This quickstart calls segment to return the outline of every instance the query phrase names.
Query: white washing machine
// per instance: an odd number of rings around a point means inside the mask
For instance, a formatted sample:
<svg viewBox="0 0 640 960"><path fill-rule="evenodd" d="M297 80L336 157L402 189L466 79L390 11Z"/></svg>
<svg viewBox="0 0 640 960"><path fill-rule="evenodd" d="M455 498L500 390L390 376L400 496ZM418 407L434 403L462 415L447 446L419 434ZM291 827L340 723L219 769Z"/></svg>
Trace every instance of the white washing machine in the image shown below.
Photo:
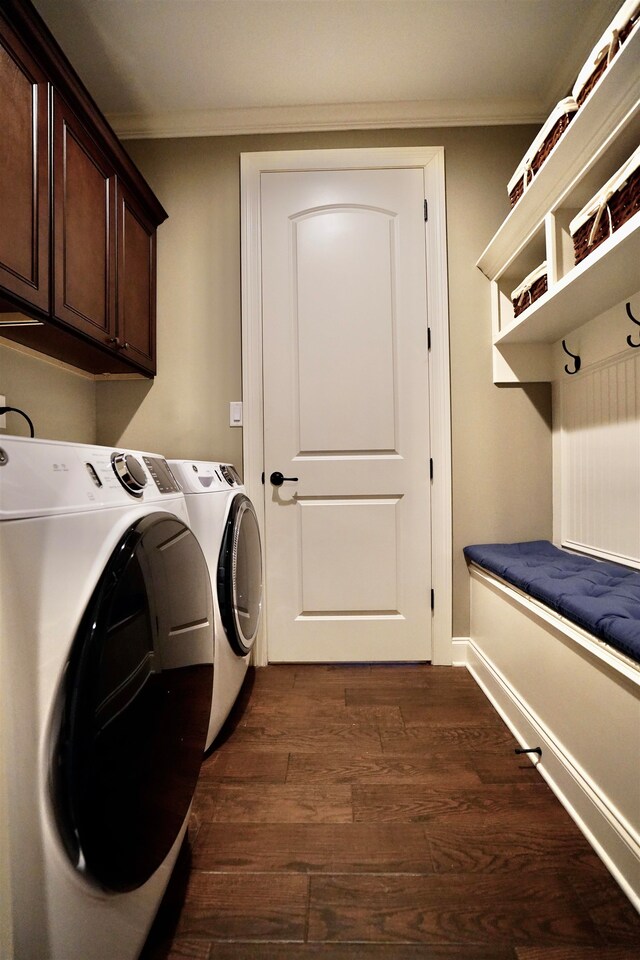
<svg viewBox="0 0 640 960"><path fill-rule="evenodd" d="M182 486L186 498L189 522L203 549L211 575L215 611L213 700L207 743L207 749L219 732L237 697L247 670L250 653L257 635L262 604L262 559L259 529L255 510L233 465L214 462L170 460L170 467Z"/></svg>
<svg viewBox="0 0 640 960"><path fill-rule="evenodd" d="M212 689L213 605L207 565L189 525L184 497L162 456L56 442L0 437L0 595L2 614L0 633L0 918L6 955L23 960L133 960L139 955L179 851L202 758L210 716Z"/></svg>

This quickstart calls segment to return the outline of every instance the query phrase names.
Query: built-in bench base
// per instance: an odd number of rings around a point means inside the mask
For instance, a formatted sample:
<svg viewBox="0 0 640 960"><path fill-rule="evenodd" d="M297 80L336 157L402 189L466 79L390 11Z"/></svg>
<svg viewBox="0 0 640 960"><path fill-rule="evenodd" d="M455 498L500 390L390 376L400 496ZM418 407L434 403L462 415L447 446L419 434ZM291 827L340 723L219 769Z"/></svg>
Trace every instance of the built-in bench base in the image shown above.
<svg viewBox="0 0 640 960"><path fill-rule="evenodd" d="M640 671L639 666L492 574L471 565L471 637L464 645L466 666L523 747L541 747L542 756L530 755L541 773L637 909L640 911Z"/></svg>

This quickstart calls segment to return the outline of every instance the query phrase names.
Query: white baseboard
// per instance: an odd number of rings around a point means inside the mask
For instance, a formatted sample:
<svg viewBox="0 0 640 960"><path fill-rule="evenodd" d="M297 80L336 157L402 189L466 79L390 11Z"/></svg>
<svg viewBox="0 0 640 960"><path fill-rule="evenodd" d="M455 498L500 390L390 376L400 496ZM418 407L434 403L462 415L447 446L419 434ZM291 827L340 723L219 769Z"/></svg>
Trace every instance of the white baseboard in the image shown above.
<svg viewBox="0 0 640 960"><path fill-rule="evenodd" d="M573 764L569 752L554 737L501 672L479 648L472 639L464 644L467 668L522 747L540 747L542 751L541 759L533 758L536 767L636 909L640 912L640 839L629 825L622 823L598 785L589 779ZM458 649L454 642L454 652Z"/></svg>
<svg viewBox="0 0 640 960"><path fill-rule="evenodd" d="M452 640L452 665L458 667L467 666L468 649L471 642L469 637L454 637Z"/></svg>

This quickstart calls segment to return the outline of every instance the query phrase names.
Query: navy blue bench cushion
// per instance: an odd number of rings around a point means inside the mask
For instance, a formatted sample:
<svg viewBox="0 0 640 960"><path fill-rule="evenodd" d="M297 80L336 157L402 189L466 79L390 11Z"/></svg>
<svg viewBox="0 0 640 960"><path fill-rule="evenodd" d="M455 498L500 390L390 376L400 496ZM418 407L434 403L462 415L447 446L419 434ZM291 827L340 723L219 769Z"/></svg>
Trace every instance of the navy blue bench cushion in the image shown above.
<svg viewBox="0 0 640 960"><path fill-rule="evenodd" d="M466 559L503 578L560 614L640 663L640 572L621 565L572 554L556 547L548 541L534 541L522 543L473 545L463 548Z"/></svg>

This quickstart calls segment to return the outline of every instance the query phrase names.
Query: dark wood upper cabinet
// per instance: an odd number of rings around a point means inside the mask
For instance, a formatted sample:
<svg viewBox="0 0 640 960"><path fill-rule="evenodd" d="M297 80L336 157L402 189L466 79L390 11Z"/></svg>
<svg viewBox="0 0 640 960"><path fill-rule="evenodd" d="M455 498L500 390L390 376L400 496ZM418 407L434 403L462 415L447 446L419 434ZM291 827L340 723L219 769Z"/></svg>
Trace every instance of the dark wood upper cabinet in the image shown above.
<svg viewBox="0 0 640 960"><path fill-rule="evenodd" d="M155 358L156 319L155 315L156 291L156 231L152 222L147 218L137 202L135 197L123 183L119 181L117 193L117 347L123 355L134 359L137 364L151 372L154 368Z"/></svg>
<svg viewBox="0 0 640 960"><path fill-rule="evenodd" d="M39 326L0 324L0 334L95 374L155 374L156 229L167 215L72 68L29 0L3 0L0 12L0 304L0 314L15 310L44 322Z"/></svg>
<svg viewBox="0 0 640 960"><path fill-rule="evenodd" d="M48 82L46 76L14 32L7 25L0 33L0 127L1 135L0 158L0 286L27 304L46 311L49 304L49 193Z"/></svg>
<svg viewBox="0 0 640 960"><path fill-rule="evenodd" d="M116 176L112 166L81 123L57 94L54 99L53 129L53 236L54 291L53 312L56 318L105 345L114 344L116 336L116 223L115 210Z"/></svg>

